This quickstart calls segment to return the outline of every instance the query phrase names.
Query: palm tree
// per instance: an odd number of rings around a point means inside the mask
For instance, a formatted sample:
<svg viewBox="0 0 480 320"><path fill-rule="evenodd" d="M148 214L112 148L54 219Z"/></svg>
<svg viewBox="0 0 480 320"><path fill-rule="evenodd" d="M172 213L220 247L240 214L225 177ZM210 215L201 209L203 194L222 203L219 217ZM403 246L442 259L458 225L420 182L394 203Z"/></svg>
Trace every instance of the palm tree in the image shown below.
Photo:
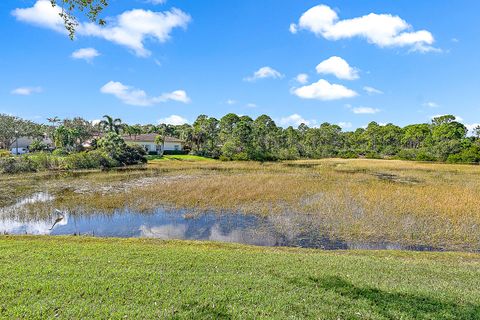
<svg viewBox="0 0 480 320"><path fill-rule="evenodd" d="M159 135L155 138L155 143L162 146L161 149L161 154L163 157L164 150L165 138L165 134L163 130L162 130Z"/></svg>
<svg viewBox="0 0 480 320"><path fill-rule="evenodd" d="M106 119L100 121L100 125L104 131L110 132L114 132L118 134L119 134L123 126L122 121L120 118L114 119L111 116L105 115L102 117Z"/></svg>
<svg viewBox="0 0 480 320"><path fill-rule="evenodd" d="M61 121L59 117L57 116L56 116L52 118L47 118L47 121L50 123L52 123L52 126L55 127L56 125L56 123L60 123Z"/></svg>

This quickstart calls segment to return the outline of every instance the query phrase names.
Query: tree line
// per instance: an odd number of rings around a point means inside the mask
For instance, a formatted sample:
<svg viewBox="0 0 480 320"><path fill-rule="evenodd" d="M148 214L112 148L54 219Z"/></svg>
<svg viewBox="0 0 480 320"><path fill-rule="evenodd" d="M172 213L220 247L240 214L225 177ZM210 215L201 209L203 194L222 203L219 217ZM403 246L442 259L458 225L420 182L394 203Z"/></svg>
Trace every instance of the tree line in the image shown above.
<svg viewBox="0 0 480 320"><path fill-rule="evenodd" d="M343 131L340 126L326 122L317 127L312 127L302 124L295 128L291 126L285 128L278 126L268 115L261 115L255 119L230 113L219 119L201 114L192 124L175 125L165 124L130 125L106 115L102 121L94 124L81 118L67 119L49 118L49 124L38 124L12 116L0 115L0 145L7 146L13 142L16 135L38 137L38 143L32 147L42 149L40 137L50 136L56 147L67 152L76 152L84 150L84 143L108 132L123 135L135 136L143 133L157 134L160 142L165 135L185 140L185 152L225 160L249 160L266 161L337 157L348 158L364 157L369 158L396 158L410 160L480 163L480 127L474 128L474 136L467 136L468 129L452 115L438 116L429 123L414 124L403 127L392 124L381 125L373 121L364 128L359 128L353 131Z"/></svg>

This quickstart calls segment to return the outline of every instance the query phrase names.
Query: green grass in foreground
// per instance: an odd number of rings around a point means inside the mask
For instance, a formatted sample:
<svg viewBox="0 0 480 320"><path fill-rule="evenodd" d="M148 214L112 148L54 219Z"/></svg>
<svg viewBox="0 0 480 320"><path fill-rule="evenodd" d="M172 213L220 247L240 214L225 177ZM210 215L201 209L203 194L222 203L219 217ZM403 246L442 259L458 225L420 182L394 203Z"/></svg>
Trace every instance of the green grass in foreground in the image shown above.
<svg viewBox="0 0 480 320"><path fill-rule="evenodd" d="M188 161L192 162L201 161L216 161L213 159L199 156L191 155L168 155L160 156L148 155L147 158L149 162L153 162L153 163L157 162L166 161Z"/></svg>
<svg viewBox="0 0 480 320"><path fill-rule="evenodd" d="M89 318L130 318L142 319L165 318L202 318L220 319L235 318L396 319L480 319L480 256L475 254L353 251L331 252L297 249L263 248L227 244L171 241L167 242L142 239L101 239L66 237L18 237L2 236L0 240L0 317L9 319L58 318L68 319Z"/></svg>

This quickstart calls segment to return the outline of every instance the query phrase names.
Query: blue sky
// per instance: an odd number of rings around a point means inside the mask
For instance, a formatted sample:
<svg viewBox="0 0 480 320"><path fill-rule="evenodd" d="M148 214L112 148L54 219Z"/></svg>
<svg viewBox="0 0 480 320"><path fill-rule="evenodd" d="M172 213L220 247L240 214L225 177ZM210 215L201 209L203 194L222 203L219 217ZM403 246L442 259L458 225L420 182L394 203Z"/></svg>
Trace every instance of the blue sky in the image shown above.
<svg viewBox="0 0 480 320"><path fill-rule="evenodd" d="M103 15L109 19L105 30L82 21L76 41L71 41L61 28L55 11L40 0L5 0L0 2L0 112L12 114L42 122L50 116L68 117L81 116L92 121L108 113L130 123L155 123L162 119L177 123L187 120L191 123L200 113L220 117L229 112L254 116L266 113L282 125L297 124L303 120L312 126L325 122L341 124L348 129L364 126L371 121L404 125L417 122L428 122L431 116L450 113L461 117L465 124L480 124L480 62L478 58L480 33L477 14L480 9L480 1L425 0L421 1L373 0L354 1L256 0L162 1L147 0L113 1Z"/></svg>

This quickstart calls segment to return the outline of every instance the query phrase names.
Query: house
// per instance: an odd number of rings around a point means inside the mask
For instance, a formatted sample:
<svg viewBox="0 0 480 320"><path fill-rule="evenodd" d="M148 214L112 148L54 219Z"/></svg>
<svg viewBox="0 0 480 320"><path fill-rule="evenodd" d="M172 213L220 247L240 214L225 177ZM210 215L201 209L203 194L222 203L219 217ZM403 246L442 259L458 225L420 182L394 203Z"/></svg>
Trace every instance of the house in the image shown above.
<svg viewBox="0 0 480 320"><path fill-rule="evenodd" d="M39 139L35 139L28 137L19 137L18 139L14 140L9 149L10 149L13 154L21 154L29 152L30 146L34 141ZM53 146L53 141L49 138L43 138L41 141L50 148Z"/></svg>
<svg viewBox="0 0 480 320"><path fill-rule="evenodd" d="M163 150L162 149L162 144L158 145L155 142L157 134L140 134L138 135L124 135L123 137L126 143L132 145L139 145L145 148L148 153L154 153L161 154L166 151L183 151L185 143L183 140L176 138L168 136L164 137Z"/></svg>

